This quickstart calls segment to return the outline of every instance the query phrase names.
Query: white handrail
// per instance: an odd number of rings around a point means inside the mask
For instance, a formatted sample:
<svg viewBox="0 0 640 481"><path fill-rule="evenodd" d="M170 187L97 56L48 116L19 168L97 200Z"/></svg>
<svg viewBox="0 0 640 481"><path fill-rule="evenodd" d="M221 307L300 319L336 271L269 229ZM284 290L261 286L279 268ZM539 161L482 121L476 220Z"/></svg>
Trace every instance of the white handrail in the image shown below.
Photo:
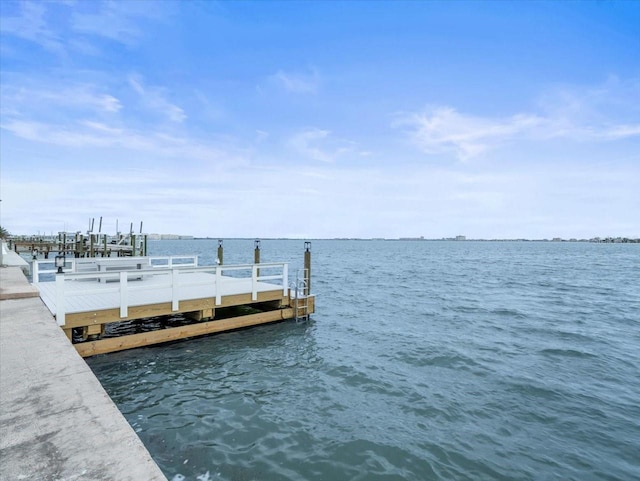
<svg viewBox="0 0 640 481"><path fill-rule="evenodd" d="M227 266L181 267L166 268L162 269L148 265L143 269L135 269L87 272L67 272L60 274L56 274L56 316L59 326L65 326L67 298L75 295L92 296L118 292L120 315L121 320L128 317L128 309L136 296L131 292L149 289L159 289L170 288L171 298L172 311L179 311L179 301L189 299L188 295L181 293L185 287L212 286L211 297L215 297L215 305L220 306L222 302L222 289L223 283L230 279L251 279L251 300L257 302L260 282L280 280L282 288L283 297L288 295L288 263L270 263L266 264L252 264ZM74 292L66 288L67 283L82 280L94 280L100 282L94 289L89 285L78 292ZM223 278L223 271L241 271L243 270L250 272L250 278L246 276L231 278ZM194 273L207 273L215 275L213 283L210 279L200 280L188 279L187 275ZM167 277L167 282L144 284L144 278L163 276ZM280 269L280 274L258 275L270 269ZM110 287L105 286L108 280L114 281L119 280L118 286ZM143 283L130 283L128 278L143 279ZM56 271L39 269L39 275Z"/></svg>
<svg viewBox="0 0 640 481"><path fill-rule="evenodd" d="M190 255L184 255L182 256L116 257L74 258L65 258L65 266L63 270L66 273L74 273L90 271L99 271L99 266L103 266L106 270L111 266L140 264L142 266L147 266L160 269L165 268L171 268L198 267L198 256ZM33 260L32 275L32 284L38 284L41 280L41 276L48 274L56 274L55 260L51 259ZM166 261L166 264L154 265L153 262L158 261Z"/></svg>

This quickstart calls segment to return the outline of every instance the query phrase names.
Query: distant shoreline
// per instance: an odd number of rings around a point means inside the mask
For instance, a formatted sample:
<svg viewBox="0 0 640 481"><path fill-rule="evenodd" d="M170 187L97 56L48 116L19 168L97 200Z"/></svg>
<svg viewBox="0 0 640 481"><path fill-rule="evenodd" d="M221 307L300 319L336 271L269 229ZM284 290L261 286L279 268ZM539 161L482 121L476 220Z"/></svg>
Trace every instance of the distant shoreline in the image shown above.
<svg viewBox="0 0 640 481"><path fill-rule="evenodd" d="M160 234L148 234L148 241L175 241L206 240L210 241L227 240L260 240L335 241L375 241L398 242L520 242L563 243L633 243L640 243L640 238L618 237L597 237L586 239L571 238L567 239L560 238L544 239L511 238L497 239L467 238L463 236L440 238L409 237L393 238L385 238L377 237L369 238L347 237L319 238L287 237L200 237L186 235ZM46 240L54 242L57 238L56 236L38 235L13 235L6 238L21 241L41 241Z"/></svg>
<svg viewBox="0 0 640 481"><path fill-rule="evenodd" d="M444 241L451 242L530 242L555 243L640 243L640 238L613 237L585 239L561 239L557 238L551 239L526 239L522 238L514 239L467 239L461 240L453 238L435 238L431 239L423 238L297 238L279 237L275 238L261 237L260 240L302 240L325 241L371 241L404 242L440 242ZM173 239L154 239L157 240L217 240L221 239L226 240L254 240L257 238L251 237L232 237L228 238L210 237L189 237L191 238Z"/></svg>

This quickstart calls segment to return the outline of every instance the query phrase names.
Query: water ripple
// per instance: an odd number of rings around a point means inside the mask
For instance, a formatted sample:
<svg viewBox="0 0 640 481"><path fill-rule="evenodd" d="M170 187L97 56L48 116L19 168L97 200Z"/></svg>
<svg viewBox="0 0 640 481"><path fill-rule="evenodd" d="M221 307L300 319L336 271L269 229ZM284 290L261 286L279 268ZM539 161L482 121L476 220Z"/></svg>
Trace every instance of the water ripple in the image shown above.
<svg viewBox="0 0 640 481"><path fill-rule="evenodd" d="M551 243L495 243L314 241L314 288L318 296L318 311L310 323L288 322L93 358L88 362L170 480L181 481L242 480L564 480L587 481L640 479L640 382L640 280L640 246ZM217 244L205 241L162 242L149 245L155 254L214 252ZM263 252L278 260L301 261L301 245L292 241L264 241ZM225 242L227 262L251 261L252 241ZM183 321L179 318L124 324L117 329L145 329Z"/></svg>

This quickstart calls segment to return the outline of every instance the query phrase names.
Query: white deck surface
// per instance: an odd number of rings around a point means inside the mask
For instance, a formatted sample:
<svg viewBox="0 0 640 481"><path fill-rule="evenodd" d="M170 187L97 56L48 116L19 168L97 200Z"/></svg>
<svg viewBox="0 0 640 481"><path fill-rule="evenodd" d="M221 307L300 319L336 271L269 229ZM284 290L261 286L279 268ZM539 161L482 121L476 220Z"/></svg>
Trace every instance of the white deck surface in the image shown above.
<svg viewBox="0 0 640 481"><path fill-rule="evenodd" d="M119 308L121 299L120 282L99 282L95 280L74 280L65 282L65 313L74 313ZM236 278L228 276L220 276L220 286L216 285L216 274L206 272L179 273L179 281L177 289L178 300L188 300L206 298L215 298L218 288L222 296L252 293L252 278ZM127 285L127 303L129 307L171 302L174 298L170 272L149 274L145 271L136 272L132 270ZM37 284L41 298L52 314L56 315L56 281L42 282ZM283 286L263 281L257 281L256 292L283 291ZM143 277L136 280L135 275Z"/></svg>

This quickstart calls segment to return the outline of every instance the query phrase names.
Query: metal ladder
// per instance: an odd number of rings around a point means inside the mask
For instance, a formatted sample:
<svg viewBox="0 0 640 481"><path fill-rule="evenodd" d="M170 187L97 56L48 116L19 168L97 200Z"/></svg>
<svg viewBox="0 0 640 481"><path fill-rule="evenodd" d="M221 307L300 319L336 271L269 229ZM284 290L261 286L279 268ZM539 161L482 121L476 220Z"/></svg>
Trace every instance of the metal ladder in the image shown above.
<svg viewBox="0 0 640 481"><path fill-rule="evenodd" d="M294 309L294 316L296 320L308 320L310 316L308 301L309 296L307 293L307 269L299 269L296 273L296 279L295 284L291 287L294 291L294 301L293 305Z"/></svg>

